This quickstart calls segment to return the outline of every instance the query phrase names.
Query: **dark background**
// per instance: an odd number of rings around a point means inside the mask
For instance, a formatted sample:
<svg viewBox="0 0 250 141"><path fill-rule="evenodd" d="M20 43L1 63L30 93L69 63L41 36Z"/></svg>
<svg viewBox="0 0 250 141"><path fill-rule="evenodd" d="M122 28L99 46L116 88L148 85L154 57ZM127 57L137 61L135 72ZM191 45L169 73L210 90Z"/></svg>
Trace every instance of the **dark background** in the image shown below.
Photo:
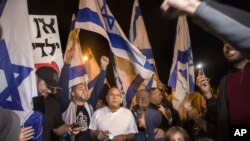
<svg viewBox="0 0 250 141"><path fill-rule="evenodd" d="M162 0L139 0L140 5L149 39L152 47L158 73L161 81L166 84L167 83L172 62L174 42L175 42L176 19L166 19L161 16L160 7ZM195 25L188 19L189 23L189 27L194 59L194 63L202 62L204 65L204 70L207 76L211 78L212 85L217 86L222 76L228 72L229 65L224 58L222 51L222 43L216 38ZM46 15L57 15L62 48L64 52L67 41L69 30L70 32L70 25L72 14L77 13L79 0L28 0L29 14ZM126 35L128 36L133 4L134 0L107 0L110 9ZM81 31L80 37L83 48L90 47L92 50L97 60L99 60L102 55L109 55L110 54L108 45L106 41L102 36L86 31ZM234 6L249 11L249 7L247 1L233 0L220 0L220 2ZM110 64L108 71L108 78L112 85L114 85L113 74Z"/></svg>

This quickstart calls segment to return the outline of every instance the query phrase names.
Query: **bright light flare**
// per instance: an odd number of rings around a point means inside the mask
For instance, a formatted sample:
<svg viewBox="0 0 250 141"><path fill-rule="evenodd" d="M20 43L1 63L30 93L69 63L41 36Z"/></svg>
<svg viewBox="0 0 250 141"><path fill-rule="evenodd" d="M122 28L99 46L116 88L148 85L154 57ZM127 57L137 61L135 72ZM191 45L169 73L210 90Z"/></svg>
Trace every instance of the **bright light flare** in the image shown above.
<svg viewBox="0 0 250 141"><path fill-rule="evenodd" d="M199 74L204 75L203 64L202 63L198 63L196 67L199 71Z"/></svg>
<svg viewBox="0 0 250 141"><path fill-rule="evenodd" d="M203 68L203 65L200 63L199 64L198 63L196 67L198 68L196 69L199 69Z"/></svg>
<svg viewBox="0 0 250 141"><path fill-rule="evenodd" d="M82 58L84 62L88 61L89 57L85 55L82 57Z"/></svg>

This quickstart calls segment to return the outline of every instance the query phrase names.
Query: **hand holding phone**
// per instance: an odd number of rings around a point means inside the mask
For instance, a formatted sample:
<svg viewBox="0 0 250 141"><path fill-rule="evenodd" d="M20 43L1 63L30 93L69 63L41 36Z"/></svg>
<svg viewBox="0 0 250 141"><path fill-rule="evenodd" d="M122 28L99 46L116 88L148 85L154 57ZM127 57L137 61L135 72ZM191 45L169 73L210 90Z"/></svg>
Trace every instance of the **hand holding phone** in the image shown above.
<svg viewBox="0 0 250 141"><path fill-rule="evenodd" d="M198 73L200 74L198 75L205 75L203 68L204 67L200 68Z"/></svg>
<svg viewBox="0 0 250 141"><path fill-rule="evenodd" d="M71 134L75 135L79 134L79 133L81 130L79 124L75 123L71 124L71 129L70 127L68 132Z"/></svg>
<svg viewBox="0 0 250 141"><path fill-rule="evenodd" d="M205 75L204 71L203 66L200 62L197 66L198 71L198 75Z"/></svg>
<svg viewBox="0 0 250 141"><path fill-rule="evenodd" d="M76 123L75 123L71 124L71 126L72 130L76 128L81 127Z"/></svg>

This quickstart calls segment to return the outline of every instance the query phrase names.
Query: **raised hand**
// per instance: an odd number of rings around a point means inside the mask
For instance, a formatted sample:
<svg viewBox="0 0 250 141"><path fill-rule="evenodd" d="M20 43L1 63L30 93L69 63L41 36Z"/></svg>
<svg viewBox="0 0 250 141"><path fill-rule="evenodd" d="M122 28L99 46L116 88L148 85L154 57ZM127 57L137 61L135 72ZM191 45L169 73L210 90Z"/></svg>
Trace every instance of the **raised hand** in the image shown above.
<svg viewBox="0 0 250 141"><path fill-rule="evenodd" d="M207 99L211 97L212 95L211 90L211 86L209 82L211 80L208 78L203 74L199 71L198 76L196 78L196 84L205 98Z"/></svg>
<svg viewBox="0 0 250 141"><path fill-rule="evenodd" d="M101 69L106 70L107 67L109 63L109 58L105 56L102 56L100 61L101 63Z"/></svg>
<svg viewBox="0 0 250 141"><path fill-rule="evenodd" d="M161 9L168 14L168 12L170 12L176 16L184 14L193 14L197 8L200 4L201 3L200 0L164 0L164 1L161 6Z"/></svg>
<svg viewBox="0 0 250 141"><path fill-rule="evenodd" d="M74 51L74 47L72 47L72 48L66 51L64 59L64 63L66 64L70 64L71 61L73 57L75 49Z"/></svg>

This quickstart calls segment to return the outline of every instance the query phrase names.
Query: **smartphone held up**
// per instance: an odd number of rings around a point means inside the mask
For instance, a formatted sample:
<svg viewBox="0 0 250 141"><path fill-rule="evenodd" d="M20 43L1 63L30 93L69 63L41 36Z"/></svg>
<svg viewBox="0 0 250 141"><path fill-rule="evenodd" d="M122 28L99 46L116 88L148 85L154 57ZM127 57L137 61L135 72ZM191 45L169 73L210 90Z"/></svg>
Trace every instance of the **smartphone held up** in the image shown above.
<svg viewBox="0 0 250 141"><path fill-rule="evenodd" d="M201 75L205 75L203 67L203 64L202 63L198 63L196 67L198 70L198 74Z"/></svg>

